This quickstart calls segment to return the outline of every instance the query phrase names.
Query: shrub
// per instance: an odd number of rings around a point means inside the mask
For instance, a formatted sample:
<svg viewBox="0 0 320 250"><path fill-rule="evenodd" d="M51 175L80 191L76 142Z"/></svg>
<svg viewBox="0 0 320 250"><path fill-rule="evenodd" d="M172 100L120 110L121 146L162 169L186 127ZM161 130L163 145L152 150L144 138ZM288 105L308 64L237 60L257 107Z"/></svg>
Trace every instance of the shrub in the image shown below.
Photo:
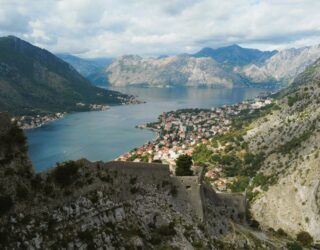
<svg viewBox="0 0 320 250"><path fill-rule="evenodd" d="M297 241L298 241L304 245L305 246L309 246L313 243L313 239L311 235L308 232L302 231L298 233L297 236Z"/></svg>
<svg viewBox="0 0 320 250"><path fill-rule="evenodd" d="M16 190L16 194L19 199L26 199L28 196L29 192L26 186L22 185L23 184L18 184Z"/></svg>
<svg viewBox="0 0 320 250"><path fill-rule="evenodd" d="M1 244L5 245L7 242L8 236L9 238L9 233L6 231L0 231L0 246Z"/></svg>
<svg viewBox="0 0 320 250"><path fill-rule="evenodd" d="M134 194L138 192L139 190L139 188L134 186L135 187L130 188L130 190L131 194Z"/></svg>
<svg viewBox="0 0 320 250"><path fill-rule="evenodd" d="M92 242L93 242L93 235L91 231L87 230L86 231L80 232L78 232L78 236L81 241L84 242L88 243L88 244Z"/></svg>
<svg viewBox="0 0 320 250"><path fill-rule="evenodd" d="M76 162L72 161L67 161L69 162L66 162L62 165L58 165L54 171L53 174L55 180L59 185L63 186L67 186L71 184L75 179L76 176L78 172L79 166Z"/></svg>
<svg viewBox="0 0 320 250"><path fill-rule="evenodd" d="M130 184L132 185L136 184L137 180L137 177L131 177L130 180Z"/></svg>
<svg viewBox="0 0 320 250"><path fill-rule="evenodd" d="M4 214L10 210L13 205L14 205L12 200L10 196L8 195L4 196L0 196L0 216L4 215Z"/></svg>
<svg viewBox="0 0 320 250"><path fill-rule="evenodd" d="M303 248L296 242L288 242L286 245L287 249L290 250L303 250Z"/></svg>
<svg viewBox="0 0 320 250"><path fill-rule="evenodd" d="M231 189L232 192L244 192L248 186L250 181L250 178L245 176L239 176L236 181L235 181L231 184L227 185L227 187Z"/></svg>
<svg viewBox="0 0 320 250"><path fill-rule="evenodd" d="M176 197L178 193L177 187L174 185L172 185L170 191L171 195L174 197Z"/></svg>
<svg viewBox="0 0 320 250"><path fill-rule="evenodd" d="M280 227L277 231L277 234L280 236L286 237L287 235L287 233L281 228Z"/></svg>
<svg viewBox="0 0 320 250"><path fill-rule="evenodd" d="M32 180L31 179L31 184L34 189L40 189L42 186L42 179L40 175L41 174L36 174Z"/></svg>
<svg viewBox="0 0 320 250"><path fill-rule="evenodd" d="M253 219L253 220L250 221L250 225L252 228L259 229L260 227L260 225L258 221Z"/></svg>
<svg viewBox="0 0 320 250"><path fill-rule="evenodd" d="M157 233L163 236L174 236L176 234L176 230L174 228L174 222L170 222L169 224L160 226L160 227L156 229Z"/></svg>

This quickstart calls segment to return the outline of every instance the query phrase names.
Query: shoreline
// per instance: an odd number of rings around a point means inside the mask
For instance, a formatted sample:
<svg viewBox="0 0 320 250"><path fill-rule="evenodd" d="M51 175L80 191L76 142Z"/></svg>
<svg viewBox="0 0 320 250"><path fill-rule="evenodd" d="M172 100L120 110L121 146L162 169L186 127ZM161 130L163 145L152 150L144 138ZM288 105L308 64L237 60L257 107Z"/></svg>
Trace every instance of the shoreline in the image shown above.
<svg viewBox="0 0 320 250"><path fill-rule="evenodd" d="M133 98L135 99L130 98L128 102L122 102L118 104L108 104L110 105L104 104L89 104L87 105L89 109L87 110L82 110L70 112L58 112L50 114L36 115L26 115L13 117L12 120L13 122L17 122L17 124L21 129L26 130L39 128L44 126L50 123L64 118L66 115L78 112L83 112L106 111L115 106L134 105L146 103L145 101L140 101L140 100ZM81 108L86 106L86 104L81 103L77 103L76 105Z"/></svg>
<svg viewBox="0 0 320 250"><path fill-rule="evenodd" d="M272 104L272 99L268 97L258 97L252 100L243 101L239 103L231 105L224 105L220 107L214 107L210 109L180 109L173 111L166 112L158 116L157 121L144 124L135 125L135 128L146 129L156 133L156 138L147 142L140 146L122 154L113 160L120 161L148 162L159 161L167 163L170 167L174 167L176 158L182 154L186 154L191 155L195 147L200 143L207 143L213 136L225 133L230 129L232 117L243 111L247 110L251 112L256 109Z"/></svg>

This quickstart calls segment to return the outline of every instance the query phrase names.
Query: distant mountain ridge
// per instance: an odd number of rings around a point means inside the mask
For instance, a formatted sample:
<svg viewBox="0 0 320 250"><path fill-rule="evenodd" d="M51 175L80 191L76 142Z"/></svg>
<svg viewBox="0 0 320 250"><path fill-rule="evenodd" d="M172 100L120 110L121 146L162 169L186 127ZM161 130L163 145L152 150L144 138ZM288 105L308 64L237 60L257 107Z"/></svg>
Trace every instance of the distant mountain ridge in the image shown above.
<svg viewBox="0 0 320 250"><path fill-rule="evenodd" d="M96 58L88 59L82 58L69 54L57 54L58 57L73 66L79 73L85 77L95 85L101 86L102 85L106 85L107 83L107 78L105 73L104 70L107 66L111 64L113 59L111 58Z"/></svg>
<svg viewBox="0 0 320 250"><path fill-rule="evenodd" d="M109 84L113 86L127 86L138 85L162 87L169 86L199 86L222 87L230 88L236 86L289 85L296 76L300 73L309 65L316 61L320 56L320 45L307 47L296 49L289 49L281 51L262 51L255 49L243 48L238 45L229 46L215 49L209 48L205 48L194 54L184 54L173 56L167 56L155 58L143 58L137 55L128 55L117 58L105 69Z"/></svg>
<svg viewBox="0 0 320 250"><path fill-rule="evenodd" d="M275 50L271 51L262 51L257 49L243 48L235 44L230 46L215 49L209 48L204 48L192 56L199 57L210 57L220 63L233 65L234 66L243 66L252 63L263 63L267 59L279 52Z"/></svg>
<svg viewBox="0 0 320 250"><path fill-rule="evenodd" d="M46 50L41 49L13 36L9 36L0 38L0 111L7 111L16 114L45 113L50 112L73 111L81 109L87 104L115 104L120 103L128 97L117 92L104 90L93 86L71 66ZM80 107L77 103L82 103L85 105Z"/></svg>
<svg viewBox="0 0 320 250"><path fill-rule="evenodd" d="M253 82L258 83L268 81L277 81L286 83L290 84L299 73L303 72L306 68L308 66L315 62L320 56L320 45L316 45L297 49L293 48L284 50L277 53L265 61L262 65L252 64L248 65L242 69L243 74Z"/></svg>

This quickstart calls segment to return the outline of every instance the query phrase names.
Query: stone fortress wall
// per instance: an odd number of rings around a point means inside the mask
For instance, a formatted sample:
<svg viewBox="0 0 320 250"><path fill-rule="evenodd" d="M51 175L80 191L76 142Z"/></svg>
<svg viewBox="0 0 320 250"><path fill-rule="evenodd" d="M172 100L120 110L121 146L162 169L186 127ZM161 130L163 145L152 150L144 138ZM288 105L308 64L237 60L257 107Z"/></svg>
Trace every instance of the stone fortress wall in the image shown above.
<svg viewBox="0 0 320 250"><path fill-rule="evenodd" d="M245 195L238 193L233 194L223 193L217 193L209 187L203 182L204 168L198 176L170 176L169 166L157 163L141 163L127 162L111 161L113 162L102 163L102 167L106 167L113 171L117 171L122 174L119 176L137 177L140 183L159 185L171 185L176 193L175 199L175 203L177 210L184 214L190 211L193 211L192 217L196 216L200 221L205 222L212 219L213 216L223 215L237 222L245 222L246 208L246 200Z"/></svg>

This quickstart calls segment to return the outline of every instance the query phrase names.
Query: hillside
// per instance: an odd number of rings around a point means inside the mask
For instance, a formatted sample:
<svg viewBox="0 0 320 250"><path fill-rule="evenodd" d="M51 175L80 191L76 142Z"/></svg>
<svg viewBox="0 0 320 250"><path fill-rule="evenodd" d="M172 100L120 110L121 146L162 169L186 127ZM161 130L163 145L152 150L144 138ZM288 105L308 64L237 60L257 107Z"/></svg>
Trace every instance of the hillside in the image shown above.
<svg viewBox="0 0 320 250"><path fill-rule="evenodd" d="M47 172L35 174L28 158L25 138L22 131L10 122L9 114L0 113L0 191L0 249L6 249L113 249L255 249L259 248L276 249L286 244L287 240L279 243L273 235L266 241L260 240L258 231L253 230L245 224L245 204L243 196L239 194L230 196L217 194L202 182L201 176L174 177L170 176L168 166L160 164L131 163L125 162L92 163L86 160L72 161L61 163Z"/></svg>
<svg viewBox="0 0 320 250"><path fill-rule="evenodd" d="M112 63L112 58L98 58L86 59L78 57L68 54L57 54L57 56L74 67L77 71L95 85L100 86L105 86L108 84L106 75L104 71L105 68Z"/></svg>
<svg viewBox="0 0 320 250"><path fill-rule="evenodd" d="M7 111L13 114L25 114L83 110L88 108L76 105L78 103L88 104L92 103L97 104L118 104L124 102L129 97L116 92L104 90L93 86L71 66L47 51L34 46L16 37L11 36L0 38L0 111Z"/></svg>
<svg viewBox="0 0 320 250"><path fill-rule="evenodd" d="M124 56L114 60L112 64L107 69L108 80L111 85L116 86L138 85L151 86L201 86L224 87L230 88L236 86L244 86L244 81L238 76L232 72L227 71L222 67L213 59L208 57L198 58L186 55L179 55L177 56L167 57L156 59L153 58L145 59L139 56Z"/></svg>
<svg viewBox="0 0 320 250"><path fill-rule="evenodd" d="M261 64L267 59L277 53L277 51L261 51L257 49L243 48L238 45L230 45L232 46L223 47L215 49L209 48L204 48L198 52L193 55L196 57L210 57L220 63L235 66L242 66L253 63Z"/></svg>
<svg viewBox="0 0 320 250"><path fill-rule="evenodd" d="M286 84L290 84L299 73L303 72L306 67L311 64L315 62L320 56L320 44L315 46L305 47L297 49L287 49L275 54L260 65L255 63L245 66L242 72L247 77L253 82L259 83L260 82L273 81L282 82Z"/></svg>
<svg viewBox="0 0 320 250"><path fill-rule="evenodd" d="M294 238L300 239L302 244L310 246L310 237L316 243L320 243L320 191L319 187L320 171L320 163L319 159L320 149L320 61L319 59L296 78L292 85L275 96L274 103L262 109L249 113L244 111L233 119L233 129L224 135L213 138L209 144L197 147L193 157L197 161L211 165L209 169L221 168L227 178L233 178L233 184L229 186L231 190L246 191L250 202L250 211L254 219L258 221L263 229L269 228L283 235L287 234Z"/></svg>

